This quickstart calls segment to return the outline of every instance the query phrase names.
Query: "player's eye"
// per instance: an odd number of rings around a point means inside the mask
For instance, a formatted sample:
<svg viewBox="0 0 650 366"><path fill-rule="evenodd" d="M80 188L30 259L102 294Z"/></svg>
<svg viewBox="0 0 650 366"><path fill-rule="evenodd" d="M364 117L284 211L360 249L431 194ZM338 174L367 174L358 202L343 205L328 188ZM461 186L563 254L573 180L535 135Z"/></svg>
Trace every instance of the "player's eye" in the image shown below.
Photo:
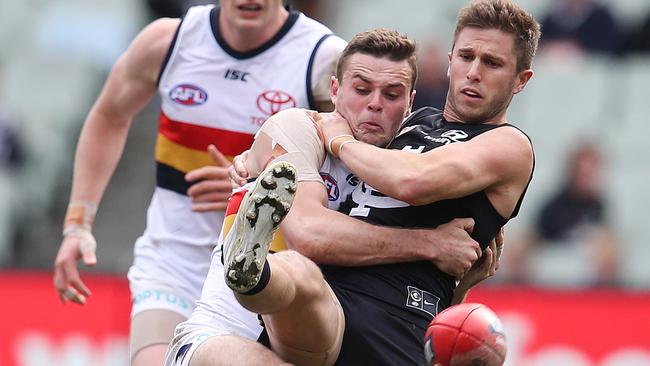
<svg viewBox="0 0 650 366"><path fill-rule="evenodd" d="M492 68L496 68L500 66L500 63L497 62L492 60L486 60L485 63L488 66Z"/></svg>

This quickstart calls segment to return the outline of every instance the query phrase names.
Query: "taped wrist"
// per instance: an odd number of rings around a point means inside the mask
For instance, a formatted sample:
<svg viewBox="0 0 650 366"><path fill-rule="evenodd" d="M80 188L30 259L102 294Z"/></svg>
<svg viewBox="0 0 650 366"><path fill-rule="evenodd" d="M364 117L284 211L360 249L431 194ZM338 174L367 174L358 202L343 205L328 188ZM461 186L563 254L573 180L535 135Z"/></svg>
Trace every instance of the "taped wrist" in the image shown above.
<svg viewBox="0 0 650 366"><path fill-rule="evenodd" d="M87 201L71 201L68 206L64 220L63 231L64 236L68 235L79 230L83 230L89 233L91 232L97 210L97 204Z"/></svg>

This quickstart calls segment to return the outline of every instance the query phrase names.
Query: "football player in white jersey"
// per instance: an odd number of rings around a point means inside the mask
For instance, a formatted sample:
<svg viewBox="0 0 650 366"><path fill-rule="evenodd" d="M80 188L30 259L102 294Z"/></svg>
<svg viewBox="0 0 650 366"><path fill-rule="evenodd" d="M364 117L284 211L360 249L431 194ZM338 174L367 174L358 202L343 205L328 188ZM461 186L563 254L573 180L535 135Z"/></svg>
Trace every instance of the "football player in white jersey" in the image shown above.
<svg viewBox="0 0 650 366"><path fill-rule="evenodd" d="M210 255L218 237L231 188L227 172L230 157L237 155L249 147L260 124L270 115L282 109L296 107L317 109L331 106L328 89L336 60L345 43L326 27L303 14L286 9L281 0L221 0L218 6L198 6L191 8L183 19L161 18L145 27L114 65L100 95L87 116L77 147L71 196L63 228L63 239L55 262L54 285L62 302L84 304L91 293L81 280L76 263L79 259L89 266L96 264L96 243L92 233L94 217L105 189L122 153L132 119L158 91L162 101L156 150L157 184L147 215L147 228L135 244L134 263L129 272L133 304L131 317L130 356L132 365L160 365L176 325L191 313L210 265Z"/></svg>

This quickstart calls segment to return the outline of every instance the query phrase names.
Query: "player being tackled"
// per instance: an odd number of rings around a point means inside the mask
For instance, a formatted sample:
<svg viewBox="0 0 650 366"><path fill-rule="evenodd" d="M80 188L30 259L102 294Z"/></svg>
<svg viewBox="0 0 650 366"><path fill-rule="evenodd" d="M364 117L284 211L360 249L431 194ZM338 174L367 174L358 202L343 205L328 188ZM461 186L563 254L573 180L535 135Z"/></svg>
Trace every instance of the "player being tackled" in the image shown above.
<svg viewBox="0 0 650 366"><path fill-rule="evenodd" d="M290 209L296 190L296 168L290 163L281 161L269 165L256 180L252 188L248 190L241 203L232 228L224 240L225 266L225 279L227 284L233 291L243 294L251 292L258 284L264 270L269 268L265 264L270 245L279 225ZM265 282L258 287L264 288ZM269 276L265 276L266 282Z"/></svg>

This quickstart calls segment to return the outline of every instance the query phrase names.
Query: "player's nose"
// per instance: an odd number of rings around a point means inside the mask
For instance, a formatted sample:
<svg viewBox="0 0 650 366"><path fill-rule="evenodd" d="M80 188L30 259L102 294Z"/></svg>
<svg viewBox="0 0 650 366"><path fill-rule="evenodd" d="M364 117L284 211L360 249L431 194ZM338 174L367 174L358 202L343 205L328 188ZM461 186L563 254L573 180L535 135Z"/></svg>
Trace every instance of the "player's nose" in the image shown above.
<svg viewBox="0 0 650 366"><path fill-rule="evenodd" d="M368 109L375 112L381 111L383 108L382 104L381 95L379 92L375 92L371 93L370 98L368 102Z"/></svg>

